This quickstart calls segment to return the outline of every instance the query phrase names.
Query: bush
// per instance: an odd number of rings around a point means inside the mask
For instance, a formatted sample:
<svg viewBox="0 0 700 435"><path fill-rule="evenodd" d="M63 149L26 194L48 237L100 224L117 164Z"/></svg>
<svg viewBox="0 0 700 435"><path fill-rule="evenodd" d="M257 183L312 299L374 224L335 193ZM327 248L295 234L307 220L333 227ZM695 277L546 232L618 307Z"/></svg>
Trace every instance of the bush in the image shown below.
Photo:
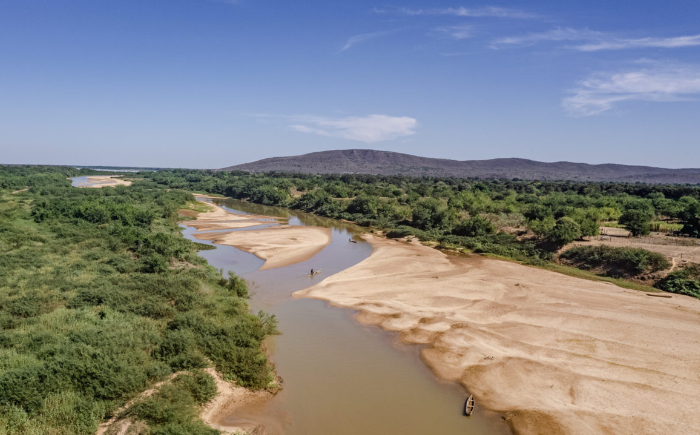
<svg viewBox="0 0 700 435"><path fill-rule="evenodd" d="M560 247L568 244L581 237L581 230L579 224L567 216L557 219L555 226L546 236L548 240L555 245Z"/></svg>
<svg viewBox="0 0 700 435"><path fill-rule="evenodd" d="M700 298L700 265L692 265L683 269L672 272L664 279L657 283L657 287L665 291Z"/></svg>
<svg viewBox="0 0 700 435"><path fill-rule="evenodd" d="M600 246L589 246L575 247L568 250L561 254L561 258L571 261L580 268L588 270L602 268L609 274L626 275L634 275L651 272L655 272L668 269L671 265L665 257L661 254L638 248L614 247L602 245Z"/></svg>
<svg viewBox="0 0 700 435"><path fill-rule="evenodd" d="M496 227L488 220L477 215L468 220L464 220L457 225L453 231L453 234L462 236L471 237L483 236L496 233Z"/></svg>

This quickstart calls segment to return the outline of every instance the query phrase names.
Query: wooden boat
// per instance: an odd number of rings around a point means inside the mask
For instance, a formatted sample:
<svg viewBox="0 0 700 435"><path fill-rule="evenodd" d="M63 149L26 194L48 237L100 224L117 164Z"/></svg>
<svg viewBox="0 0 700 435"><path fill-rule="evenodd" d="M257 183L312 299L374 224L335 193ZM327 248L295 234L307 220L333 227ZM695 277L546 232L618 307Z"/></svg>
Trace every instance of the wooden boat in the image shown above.
<svg viewBox="0 0 700 435"><path fill-rule="evenodd" d="M655 297L668 298L672 298L672 296L671 294L663 293L646 293L647 296Z"/></svg>
<svg viewBox="0 0 700 435"><path fill-rule="evenodd" d="M464 412L466 416L471 416L474 410L475 406L475 400L472 394L467 399L465 403L465 405Z"/></svg>

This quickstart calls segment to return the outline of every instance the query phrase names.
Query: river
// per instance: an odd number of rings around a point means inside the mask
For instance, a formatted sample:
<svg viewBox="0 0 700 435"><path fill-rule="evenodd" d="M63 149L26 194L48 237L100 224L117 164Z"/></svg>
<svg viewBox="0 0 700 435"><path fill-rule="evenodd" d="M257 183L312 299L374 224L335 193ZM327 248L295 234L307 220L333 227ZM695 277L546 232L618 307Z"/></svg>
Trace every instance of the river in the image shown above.
<svg viewBox="0 0 700 435"><path fill-rule="evenodd" d="M261 206L231 199L212 201L232 212L256 214L288 218L291 225L312 225L332 228L332 241L324 250L308 261L283 268L260 271L263 261L232 246L216 245L217 249L199 252L214 267L233 272L246 279L252 292L250 303L252 310L264 310L277 316L282 334L269 339L270 357L283 381L283 390L270 401L240 409L223 416L220 423L226 425L242 424L251 427L263 424L268 435L385 435L390 434L413 435L438 434L498 435L511 433L499 416L478 407L474 415L468 418L462 415L463 404L468 394L459 384L440 381L421 360L419 346L400 344L397 335L372 326L364 326L354 320L352 310L329 307L326 302L307 299L292 299L292 294L367 258L372 250L372 246L358 237L362 229L350 224L281 208ZM184 228L184 236L200 243L210 243L193 239L194 228ZM323 273L312 278L308 275L311 267Z"/></svg>

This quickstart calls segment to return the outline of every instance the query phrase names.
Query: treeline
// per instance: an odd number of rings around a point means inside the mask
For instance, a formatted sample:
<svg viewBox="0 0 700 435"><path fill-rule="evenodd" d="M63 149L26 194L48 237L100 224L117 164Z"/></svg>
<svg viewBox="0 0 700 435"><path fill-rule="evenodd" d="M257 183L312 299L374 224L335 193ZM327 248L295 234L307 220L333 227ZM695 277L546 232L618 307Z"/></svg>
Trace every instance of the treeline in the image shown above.
<svg viewBox="0 0 700 435"><path fill-rule="evenodd" d="M143 174L160 185L196 191L215 193L263 204L289 207L333 218L350 220L362 224L398 230L398 234L412 233L421 238L465 242L469 244L518 245L501 235L496 244L488 243L497 228L512 227L529 229L543 241L549 241L550 249L540 244L540 250L533 250L526 242L525 251L546 258L547 252L581 237L597 235L601 222L618 221L637 235L649 234L654 222L662 219L682 223L681 232L694 237L700 236L700 187L694 186L506 180L487 180L444 178L419 178L396 176L350 175L256 174L228 172L174 170ZM481 238L467 242L458 237Z"/></svg>
<svg viewBox="0 0 700 435"><path fill-rule="evenodd" d="M191 194L145 183L101 189L79 189L71 187L67 176L77 175L73 168L52 168L0 167L0 226L0 434L93 434L100 422L110 417L118 408L157 381L165 380L174 373L184 371L171 385L131 410L131 416L148 424L150 434L218 434L198 420L198 406L212 397L213 379L199 369L213 365L228 379L252 388L265 388L273 379L273 372L260 346L266 335L275 332L275 317L249 314L246 283L235 275L225 278L196 254L201 245L186 240L179 234L177 210L194 199ZM29 191L15 192L28 186Z"/></svg>

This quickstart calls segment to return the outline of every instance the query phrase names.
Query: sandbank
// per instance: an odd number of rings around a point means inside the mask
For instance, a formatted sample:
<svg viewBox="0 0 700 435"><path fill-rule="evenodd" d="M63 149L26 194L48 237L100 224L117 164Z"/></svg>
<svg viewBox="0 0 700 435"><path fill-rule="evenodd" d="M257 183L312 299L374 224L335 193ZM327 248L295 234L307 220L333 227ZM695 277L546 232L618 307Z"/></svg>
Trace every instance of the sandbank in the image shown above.
<svg viewBox="0 0 700 435"><path fill-rule="evenodd" d="M266 261L260 270L264 270L288 266L305 261L313 257L326 247L331 241L331 230L327 228L304 226L286 226L281 226L258 230L239 231L224 233L195 233L194 237L201 240L209 240L216 244L230 245L254 255Z"/></svg>
<svg viewBox="0 0 700 435"><path fill-rule="evenodd" d="M266 261L261 270L283 267L302 262L312 258L331 242L331 230L327 228L300 226L278 225L281 220L269 216L255 215L247 215L232 213L217 205L203 201L198 202L207 206L207 212L196 213L196 220L182 221L184 225L191 226L199 230L193 236L200 240L207 240L217 244L230 245L242 250L253 254ZM271 224L276 226L262 229L229 232L205 233L201 231L243 228Z"/></svg>
<svg viewBox="0 0 700 435"><path fill-rule="evenodd" d="M607 283L588 281L514 263L482 257L456 258L422 245L365 236L375 246L370 258L294 295L326 300L335 305L357 309L359 320L401 333L406 342L428 344L421 356L439 377L460 382L477 398L477 404L502 413L516 434L696 434L700 421L697 405L700 401L700 300L678 295L668 298L649 298L642 292L624 289Z"/></svg>
<svg viewBox="0 0 700 435"><path fill-rule="evenodd" d="M195 220L183 221L182 224L196 228L199 231L234 229L250 227L262 225L277 224L279 220L262 216L247 215L232 213L217 205L207 202L199 200L200 196L198 196L198 202L207 207L207 212L198 212L194 210L180 210L180 214L196 218Z"/></svg>
<svg viewBox="0 0 700 435"><path fill-rule="evenodd" d="M80 184L78 187L96 188L107 187L112 187L120 185L129 186L133 183L131 181L125 180L120 179L121 175L111 175L109 176L91 176L87 177L89 184L85 183Z"/></svg>

